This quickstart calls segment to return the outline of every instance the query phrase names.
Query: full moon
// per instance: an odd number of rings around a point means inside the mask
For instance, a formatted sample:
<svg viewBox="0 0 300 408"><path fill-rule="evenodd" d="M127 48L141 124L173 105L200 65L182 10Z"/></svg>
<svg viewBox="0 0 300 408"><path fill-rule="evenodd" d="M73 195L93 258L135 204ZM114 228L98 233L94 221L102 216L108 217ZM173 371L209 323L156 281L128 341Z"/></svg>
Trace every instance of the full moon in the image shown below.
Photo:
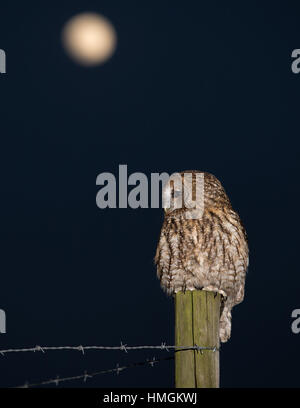
<svg viewBox="0 0 300 408"><path fill-rule="evenodd" d="M104 63L106 61L112 56L116 48L117 38L116 32L112 24L105 17L95 13L82 13L71 18L65 25L63 29L62 38L63 44L68 54L75 60L82 65L91 66Z"/></svg>

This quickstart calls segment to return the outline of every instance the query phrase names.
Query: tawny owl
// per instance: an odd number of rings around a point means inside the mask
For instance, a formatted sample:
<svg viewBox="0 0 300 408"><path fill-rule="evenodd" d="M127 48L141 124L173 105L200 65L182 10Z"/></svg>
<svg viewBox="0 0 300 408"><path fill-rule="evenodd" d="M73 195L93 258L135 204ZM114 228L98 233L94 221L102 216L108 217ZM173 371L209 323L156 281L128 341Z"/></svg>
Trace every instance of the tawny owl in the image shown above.
<svg viewBox="0 0 300 408"><path fill-rule="evenodd" d="M248 249L246 233L238 215L233 209L223 187L217 178L210 173L195 171L187 171L180 173L176 173L171 182L167 183L163 190L163 202L170 203L165 206L165 216L156 253L155 260L157 267L157 275L161 283L162 288L170 295L182 290L204 290L217 292L222 295L222 300L220 320L220 341L225 342L230 338L231 330L231 311L233 306L241 302L244 297L245 278L248 265ZM192 182L188 184L184 182L185 175L189 175Z"/></svg>

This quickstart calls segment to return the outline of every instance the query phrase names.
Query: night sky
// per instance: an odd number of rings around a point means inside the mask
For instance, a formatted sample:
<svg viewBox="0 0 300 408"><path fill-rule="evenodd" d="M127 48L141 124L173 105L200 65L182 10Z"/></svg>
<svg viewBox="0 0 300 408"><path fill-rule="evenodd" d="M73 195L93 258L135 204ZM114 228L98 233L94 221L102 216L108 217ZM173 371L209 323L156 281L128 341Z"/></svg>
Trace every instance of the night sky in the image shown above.
<svg viewBox="0 0 300 408"><path fill-rule="evenodd" d="M121 341L130 345L174 344L173 302L160 289L153 260L163 218L162 209L99 209L96 205L96 178L99 173L110 172L118 176L118 164L128 164L128 173L172 172L193 169L211 172L220 179L247 229L250 248L250 268L247 276L245 300L233 310L232 338L221 349L221 387L299 387L300 336L291 332L292 310L300 308L299 239L299 108L300 75L291 72L291 52L300 46L300 3L295 1L159 1L76 0L53 2L2 2L0 8L0 46L7 54L7 73L0 75L0 119L1 213L0 217L1 257L0 309L6 310L7 334L0 334L0 349L41 345L119 345ZM79 352L18 353L0 357L0 386L15 386L55 378L112 368L167 355L166 351L90 351L83 355ZM73 15L86 11L99 12L111 20L118 34L118 45L115 55L104 65L91 68L80 66L67 56L61 44L61 31L64 24ZM69 387L173 387L174 362L166 361L152 367L132 368L117 375L107 374L86 381L64 383Z"/></svg>

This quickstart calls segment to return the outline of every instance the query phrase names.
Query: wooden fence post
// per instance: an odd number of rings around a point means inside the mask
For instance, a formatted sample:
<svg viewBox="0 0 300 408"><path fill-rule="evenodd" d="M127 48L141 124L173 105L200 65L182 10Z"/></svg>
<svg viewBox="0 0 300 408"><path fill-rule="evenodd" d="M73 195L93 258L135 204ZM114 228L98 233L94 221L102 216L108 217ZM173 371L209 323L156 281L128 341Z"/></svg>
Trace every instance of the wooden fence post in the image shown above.
<svg viewBox="0 0 300 408"><path fill-rule="evenodd" d="M175 296L175 347L188 346L217 347L217 351L207 350L198 351L196 350L177 350L175 353L175 388L219 388L219 329L220 307L220 295L212 292L199 290L194 291L178 292Z"/></svg>

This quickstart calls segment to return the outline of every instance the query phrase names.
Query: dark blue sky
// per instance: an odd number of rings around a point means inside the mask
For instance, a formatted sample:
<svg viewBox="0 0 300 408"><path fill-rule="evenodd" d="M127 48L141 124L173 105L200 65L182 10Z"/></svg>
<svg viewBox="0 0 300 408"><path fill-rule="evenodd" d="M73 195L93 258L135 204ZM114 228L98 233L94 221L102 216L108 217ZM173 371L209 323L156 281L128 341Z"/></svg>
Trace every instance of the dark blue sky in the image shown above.
<svg viewBox="0 0 300 408"><path fill-rule="evenodd" d="M164 341L173 345L173 304L160 290L153 261L163 216L160 209L98 209L95 204L97 175L105 171L117 174L119 164L127 164L129 173L171 172L192 169L209 171L220 179L244 223L249 236L250 262L244 303L234 308L232 338L221 350L221 386L226 387L299 386L299 336L291 334L291 311L300 307L299 242L299 128L298 124L300 76L291 72L291 51L300 47L300 4L295 1L211 1L207 2L159 1L75 1L71 2L2 2L0 8L0 47L7 53L7 74L0 76L1 256L0 308L7 313L7 334L0 336L0 348L42 345L87 344L159 344ZM81 374L86 370L95 371L166 354L146 352L88 352L84 357L79 352L10 355L0 359L0 386L8 386L44 380L51 377ZM106 15L115 25L119 40L116 54L107 64L95 68L82 68L66 56L60 42L61 29L66 20L80 11L95 11ZM88 386L154 386L165 387L173 385L173 362L164 362L152 368L136 368L118 375L104 375L88 382ZM74 381L67 386L86 386Z"/></svg>

